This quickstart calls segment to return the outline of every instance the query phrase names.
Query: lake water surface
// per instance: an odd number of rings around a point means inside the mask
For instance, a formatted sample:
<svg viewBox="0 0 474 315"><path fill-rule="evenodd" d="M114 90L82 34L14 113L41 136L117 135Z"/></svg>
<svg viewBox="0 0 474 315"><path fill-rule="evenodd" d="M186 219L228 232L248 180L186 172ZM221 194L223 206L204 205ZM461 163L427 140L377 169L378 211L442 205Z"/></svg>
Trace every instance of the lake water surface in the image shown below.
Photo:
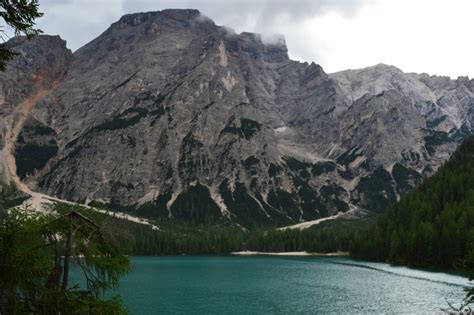
<svg viewBox="0 0 474 315"><path fill-rule="evenodd" d="M119 290L125 304L133 314L162 314L166 313L181 314L309 314L408 313L427 314L440 313L448 306L447 301L457 304L462 300L465 294L464 289L469 283L467 279L456 275L423 271L377 263L367 263L339 257L240 257L233 256L209 257L183 256L181 257L136 257L132 258L133 270L121 282Z"/></svg>

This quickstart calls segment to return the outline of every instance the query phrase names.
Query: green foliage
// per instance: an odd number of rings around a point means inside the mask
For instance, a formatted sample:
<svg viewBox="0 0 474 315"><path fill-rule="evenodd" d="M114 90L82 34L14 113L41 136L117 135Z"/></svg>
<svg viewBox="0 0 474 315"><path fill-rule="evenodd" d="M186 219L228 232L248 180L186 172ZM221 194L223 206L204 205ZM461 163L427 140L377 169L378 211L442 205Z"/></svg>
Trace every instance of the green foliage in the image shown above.
<svg viewBox="0 0 474 315"><path fill-rule="evenodd" d="M297 189L297 193L300 201L300 206L303 210L303 220L312 220L323 217L327 215L326 206L322 204L321 200L318 197L317 193L307 182L296 176L293 176L292 179L294 184Z"/></svg>
<svg viewBox="0 0 474 315"><path fill-rule="evenodd" d="M12 209L0 225L0 312L6 314L121 314L126 313L118 296L107 300L103 298L105 291L116 287L120 278L129 270L129 261L122 248L123 241L116 239L117 232L104 225L99 228L95 222L75 211L65 210L69 206L59 205L54 210L65 215L39 215L30 209ZM69 261L78 265L87 279L87 288L81 288L76 284L69 284Z"/></svg>
<svg viewBox="0 0 474 315"><path fill-rule="evenodd" d="M244 183L236 183L233 191L232 192L228 186L228 181L224 180L219 187L219 191L224 201L231 213L235 215L235 220L244 227L254 227L261 226L268 222L269 218L265 214L256 200L249 195Z"/></svg>
<svg viewBox="0 0 474 315"><path fill-rule="evenodd" d="M303 162L291 157L284 157L284 159L289 169L293 171L295 174L304 179L307 180L310 178L310 173L307 171L312 169L312 165L311 163Z"/></svg>
<svg viewBox="0 0 474 315"><path fill-rule="evenodd" d="M42 33L40 29L35 28L35 20L43 15L43 14L38 11L39 7L38 0L18 0L14 1L8 0L0 0L0 18L2 18L5 23L13 29L16 36L22 33L29 37ZM17 54L11 50L2 43L0 46L0 71L4 71L6 66L7 62L14 58Z"/></svg>
<svg viewBox="0 0 474 315"><path fill-rule="evenodd" d="M286 164L291 171L290 175L297 191L297 196L293 196L299 199L299 206L303 211L303 220L312 220L326 216L328 213L327 209L332 205L339 211L346 211L348 208L346 203L339 198L339 195L345 191L342 188L334 185L330 186L324 186L319 192L308 184L308 180L313 176L318 176L322 174L334 171L337 165L333 162L321 162L314 164L307 162L303 162L291 157L285 157L284 160ZM300 217L291 216L295 219Z"/></svg>
<svg viewBox="0 0 474 315"><path fill-rule="evenodd" d="M105 122L95 127L91 130L99 132L102 131L114 130L125 129L136 124L140 122L140 120L148 114L148 110L144 108L130 108L121 114L111 120Z"/></svg>
<svg viewBox="0 0 474 315"><path fill-rule="evenodd" d="M400 194L404 194L409 192L422 181L422 176L417 172L411 169L407 168L400 163L396 163L393 167L392 171L392 175L397 185L397 192Z"/></svg>
<svg viewBox="0 0 474 315"><path fill-rule="evenodd" d="M283 213L292 218L298 218L300 214L300 211L294 201L294 196L288 192L284 190L276 188L276 189L270 191L267 198L268 204L274 208L279 210Z"/></svg>
<svg viewBox="0 0 474 315"><path fill-rule="evenodd" d="M440 117L433 120L427 120L426 123L426 127L432 129L436 128L439 124L446 120L446 118L449 118L445 115L440 116Z"/></svg>
<svg viewBox="0 0 474 315"><path fill-rule="evenodd" d="M5 46L4 44L0 44L0 71L4 71L8 62L9 61L13 59L14 57L18 55L18 53L16 53L6 47Z"/></svg>
<svg viewBox="0 0 474 315"><path fill-rule="evenodd" d="M6 210L7 210L13 207L18 206L26 199L27 199L27 196L21 193L17 190L15 186L11 185L1 185L0 183L0 219L2 219L4 214L6 214Z"/></svg>
<svg viewBox="0 0 474 315"><path fill-rule="evenodd" d="M22 129L22 130L15 145L14 151L17 168L17 173L21 178L25 178L28 175L34 174L34 172L43 168L51 158L57 154L58 146L55 139L56 133L53 129L33 118L29 118Z"/></svg>
<svg viewBox="0 0 474 315"><path fill-rule="evenodd" d="M294 158L290 157L285 157L284 159L289 169L293 171L296 174L305 179L309 179L310 177L309 171L314 176L319 176L323 174L335 171L337 167L335 163L330 161L324 162L319 162L315 164L310 163L306 162L302 162Z"/></svg>
<svg viewBox="0 0 474 315"><path fill-rule="evenodd" d="M302 230L297 229L289 230L277 230L254 226L252 230L243 229L239 227L222 224L203 224L199 225L178 221L161 219L157 223L161 230L155 230L148 226L126 221L96 213L112 225L124 235L126 235L134 255L210 255L228 254L232 252L245 250L258 251L298 251L323 252L348 251L350 245L356 234L373 224L374 219L371 217L354 221L350 220L340 220L324 222L316 226Z"/></svg>
<svg viewBox="0 0 474 315"><path fill-rule="evenodd" d="M339 220L323 222L313 227L301 230L299 229L273 230L258 230L248 234L245 246L246 250L269 252L278 252L301 251L324 253L343 251L348 251L352 241L356 234L372 225L373 223L373 216L368 218L355 220Z"/></svg>
<svg viewBox="0 0 474 315"><path fill-rule="evenodd" d="M177 221L173 219L163 218L154 223L159 225L160 230L153 229L148 225L139 224L118 218L95 211L89 209L76 207L75 210L80 212L97 222L102 226L108 227L113 231L120 231L120 243L125 244L130 250L132 255L169 255L192 254L227 254L233 251L241 250L244 241L244 234L243 230L234 226L227 226L220 224L213 224ZM64 209L68 209L67 204Z"/></svg>
<svg viewBox="0 0 474 315"><path fill-rule="evenodd" d="M151 202L146 203L139 206L136 211L141 216L152 218L167 217L169 213L167 206L168 201L172 198L170 193L161 194Z"/></svg>
<svg viewBox="0 0 474 315"><path fill-rule="evenodd" d="M471 129L465 123L460 127L462 128L457 129L451 136L452 139L457 142L460 142L471 134Z"/></svg>
<svg viewBox="0 0 474 315"><path fill-rule="evenodd" d="M39 145L35 143L28 143L15 149L15 157L17 168L17 173L20 178L25 178L29 174L33 174L37 170L42 169L50 159L56 155L58 150L58 146L55 143L50 145Z"/></svg>
<svg viewBox="0 0 474 315"><path fill-rule="evenodd" d="M36 135L49 135L53 136L57 133L53 129L32 118L29 118L29 119L25 125L23 126L22 133L30 133Z"/></svg>
<svg viewBox="0 0 474 315"><path fill-rule="evenodd" d="M260 131L262 125L259 123L253 120L244 118L241 118L241 131L247 140L248 140L252 137L259 131Z"/></svg>
<svg viewBox="0 0 474 315"><path fill-rule="evenodd" d="M198 170L205 168L207 161L207 155L205 154L205 150L203 150L203 144L198 140L194 138L194 137L191 131L183 138L180 150L180 157L178 161L178 169L180 177L188 181L189 182L195 180L197 175Z"/></svg>
<svg viewBox="0 0 474 315"><path fill-rule="evenodd" d="M250 140L257 132L261 130L262 125L259 123L253 120L245 118L241 118L240 121L240 126L237 126L234 120L233 116L230 121L226 127L221 131L224 133L229 133L237 135L242 138L245 138L246 140Z"/></svg>
<svg viewBox="0 0 474 315"><path fill-rule="evenodd" d="M363 197L363 205L366 209L377 212L380 212L386 209L390 204L396 200L396 196L391 184L392 179L389 173L380 165L371 175L361 178L356 188L356 189Z"/></svg>
<svg viewBox="0 0 474 315"><path fill-rule="evenodd" d="M0 269L2 272L0 274L0 313L18 313L29 310L31 306L30 300L34 300L38 299L37 295L43 285L44 281L41 276L47 276L52 267L51 261L47 257L46 250L42 239L37 237L41 232L41 225L45 223L47 219L43 217L37 220L30 219L24 214L18 211L12 211L7 218L0 223Z"/></svg>
<svg viewBox="0 0 474 315"><path fill-rule="evenodd" d="M121 220L117 223L120 230L130 232L132 244L132 251L134 255L179 255L183 254L194 255L210 255L228 254L232 252L242 250L246 233L238 227L228 227L216 225L205 225L201 226L189 225L181 223L161 221L160 225L161 231L152 230L149 226L136 224Z"/></svg>
<svg viewBox="0 0 474 315"><path fill-rule="evenodd" d="M162 217L152 223L159 225L160 230L156 230L147 225L139 224L121 219L88 209L75 207L74 210L82 213L102 226L113 227L113 231L120 231L121 239L120 243L125 244L130 248L133 255L176 255L187 254L191 255L228 254L235 251L249 250L256 251L296 251L323 252L347 251L356 235L374 224L375 219L372 215L364 219L327 221L307 229L277 230L268 228L268 219L262 211L249 211L249 218L242 211L236 220L252 229L244 229L238 226L232 225L227 221L221 221L214 223L203 222L199 223L188 221L178 221L172 218ZM256 200L249 197L243 185L237 185L233 193L226 186L221 185L221 192L222 196L242 205L248 202L250 206ZM275 198L289 198L286 192L277 191ZM61 212L67 211L71 207L65 204ZM255 218L251 216L261 212L261 216ZM259 206L255 202L253 206ZM246 209L244 206L238 209ZM264 223L258 223L260 219ZM233 206L232 202L227 204Z"/></svg>
<svg viewBox="0 0 474 315"><path fill-rule="evenodd" d="M215 203L211 197L208 188L199 184L198 185L189 187L178 196L170 209L173 214L173 216L179 220L190 222L197 224L209 223L213 223L221 217L221 213L219 208Z"/></svg>
<svg viewBox="0 0 474 315"><path fill-rule="evenodd" d="M333 204L335 208L336 208L338 212L344 212L348 210L349 208L348 204L342 200L341 200L340 196L345 193L345 190L341 187L334 184L329 184L322 187L321 186L320 193L322 198L324 198L325 202L329 204Z"/></svg>
<svg viewBox="0 0 474 315"><path fill-rule="evenodd" d="M251 156L244 160L243 163L245 168L250 175L256 175L258 170L258 168L260 161L255 156Z"/></svg>
<svg viewBox="0 0 474 315"><path fill-rule="evenodd" d="M363 156L363 152L359 151L359 150L356 146L353 147L342 154L337 158L337 162L342 165L348 165L357 159L357 157L362 156Z"/></svg>
<svg viewBox="0 0 474 315"><path fill-rule="evenodd" d="M443 165L433 177L425 180L423 184L389 208L387 212L381 216L376 225L368 231L358 235L351 249L351 255L357 258L386 261L423 267L434 267L446 269L458 269L466 271L467 266L473 266L463 263L469 258L474 247L474 137L470 137L461 145L448 162Z"/></svg>
<svg viewBox="0 0 474 315"><path fill-rule="evenodd" d="M316 176L318 176L322 174L332 172L336 170L336 164L333 162L327 161L329 162L319 162L313 165L312 170L312 174Z"/></svg>
<svg viewBox="0 0 474 315"><path fill-rule="evenodd" d="M276 165L272 163L270 163L268 171L269 176L272 177L276 177L282 170L282 168L281 167Z"/></svg>
<svg viewBox="0 0 474 315"><path fill-rule="evenodd" d="M449 136L447 133L439 131L430 131L430 134L424 138L425 142L425 147L430 155L433 155L436 151L436 147L445 143L448 143L453 141Z"/></svg>

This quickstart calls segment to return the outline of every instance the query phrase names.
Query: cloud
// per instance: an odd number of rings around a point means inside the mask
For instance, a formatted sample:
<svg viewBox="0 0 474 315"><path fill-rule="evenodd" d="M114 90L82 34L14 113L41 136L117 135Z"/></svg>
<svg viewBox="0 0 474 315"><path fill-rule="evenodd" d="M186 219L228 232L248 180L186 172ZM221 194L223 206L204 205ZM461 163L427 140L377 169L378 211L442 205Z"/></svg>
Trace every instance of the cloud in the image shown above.
<svg viewBox="0 0 474 315"><path fill-rule="evenodd" d="M290 56L299 60L320 62L323 58L320 46L308 45L308 36L315 31L307 30L304 26L310 21L318 18L327 14L336 14L348 19L356 17L359 11L365 7L374 4L377 0L186 0L162 1L158 2L151 0L122 0L122 8L124 12L153 11L168 8L192 8L200 10L202 14L211 18L218 24L234 30L238 33L243 32L252 32L261 34L264 42L269 43L280 43L284 37L289 49Z"/></svg>
<svg viewBox="0 0 474 315"><path fill-rule="evenodd" d="M162 1L158 2L151 0L122 0L123 12L152 11L167 8L192 8L200 10L203 14L210 17L219 24L226 25L241 31L257 31L260 33L272 33L272 28L283 19L290 23L301 23L310 18L330 12L338 12L347 17L354 16L360 8L375 1L376 0L259 0L186 0Z"/></svg>
<svg viewBox="0 0 474 315"><path fill-rule="evenodd" d="M58 34L68 42L68 46L75 50L99 35L124 14L173 8L194 8L220 25L239 33L244 31L260 33L265 41L272 42L279 37L275 34L284 35L290 57L297 60L320 63L327 72L368 66L382 62L395 65L406 71L455 76L466 75L474 76L474 64L471 59L474 52L474 42L470 41L471 19L470 15L474 10L474 1L470 0L396 0L240 0L40 0L40 8L46 14L37 24L48 34Z"/></svg>
<svg viewBox="0 0 474 315"><path fill-rule="evenodd" d="M120 5L117 6L117 1L109 0L44 0L40 2L40 9L45 15L38 20L38 25L46 34L55 35L59 35L67 41L69 48L75 50L99 35L112 23L120 17L123 13Z"/></svg>
<svg viewBox="0 0 474 315"><path fill-rule="evenodd" d="M260 33L266 38L271 38L276 34L286 35L285 28L304 23L308 19L330 12L338 12L347 17L354 16L360 8L376 0L237 0L166 0L162 1L148 0L42 0L40 8L46 15L39 20L39 25L46 33L62 35L68 42L69 47L75 50L103 32L109 25L117 20L124 14L137 12L154 11L170 8L191 8L200 10L203 15L209 17L219 25L225 26L238 32L246 31Z"/></svg>

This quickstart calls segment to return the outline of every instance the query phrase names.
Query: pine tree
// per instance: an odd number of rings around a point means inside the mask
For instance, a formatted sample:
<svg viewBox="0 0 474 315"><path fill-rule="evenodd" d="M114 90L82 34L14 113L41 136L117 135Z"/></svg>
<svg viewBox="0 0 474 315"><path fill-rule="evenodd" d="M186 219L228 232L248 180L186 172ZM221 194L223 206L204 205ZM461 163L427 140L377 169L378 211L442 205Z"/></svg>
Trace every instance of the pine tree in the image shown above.
<svg viewBox="0 0 474 315"><path fill-rule="evenodd" d="M69 212L57 218L48 215L36 217L31 216L32 209L13 209L0 224L0 283L0 314L121 314L125 312L119 298L104 299L103 294L105 290L115 287L120 279L129 269L129 259L105 229L100 228L93 221L74 211ZM73 262L81 269L87 280L87 287L82 289L69 281L69 271L67 265Z"/></svg>

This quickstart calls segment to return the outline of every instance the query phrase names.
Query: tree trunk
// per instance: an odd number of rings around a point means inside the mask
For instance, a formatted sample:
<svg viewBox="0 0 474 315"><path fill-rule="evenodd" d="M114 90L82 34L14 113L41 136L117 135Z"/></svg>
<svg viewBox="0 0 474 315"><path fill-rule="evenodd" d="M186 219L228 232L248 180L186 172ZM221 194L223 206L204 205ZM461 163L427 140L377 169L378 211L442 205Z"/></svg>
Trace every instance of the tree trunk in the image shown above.
<svg viewBox="0 0 474 315"><path fill-rule="evenodd" d="M58 289L60 284L61 272L62 274L61 258L59 252L59 245L56 241L55 248L55 252L54 265L52 270L48 278L46 286L49 288Z"/></svg>
<svg viewBox="0 0 474 315"><path fill-rule="evenodd" d="M70 216L69 219L69 224L67 237L66 244L66 250L64 260L64 268L63 273L62 290L67 290L68 282L69 265L71 253L73 238L73 231L72 233L73 228Z"/></svg>

